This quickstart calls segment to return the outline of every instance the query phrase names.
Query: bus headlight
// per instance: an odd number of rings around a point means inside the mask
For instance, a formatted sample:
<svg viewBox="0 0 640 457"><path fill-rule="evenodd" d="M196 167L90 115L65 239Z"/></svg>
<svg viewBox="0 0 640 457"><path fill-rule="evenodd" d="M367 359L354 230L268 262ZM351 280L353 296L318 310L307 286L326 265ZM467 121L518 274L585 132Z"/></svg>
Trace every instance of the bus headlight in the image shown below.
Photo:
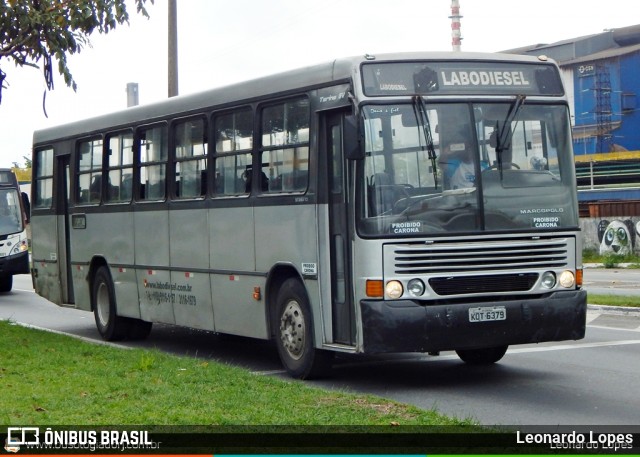
<svg viewBox="0 0 640 457"><path fill-rule="evenodd" d="M419 279L416 278L409 281L407 285L407 289L410 294L415 297L419 297L423 295L425 291L425 285L423 281Z"/></svg>
<svg viewBox="0 0 640 457"><path fill-rule="evenodd" d="M14 255L28 250L28 246L26 242L22 241L14 246L11 251L11 255Z"/></svg>
<svg viewBox="0 0 640 457"><path fill-rule="evenodd" d="M542 287L548 289L552 289L555 287L556 283L556 276L554 272L549 271L542 273L541 283Z"/></svg>
<svg viewBox="0 0 640 457"><path fill-rule="evenodd" d="M571 288L575 286L575 276L573 272L568 270L564 270L560 275L559 280L559 284L564 288Z"/></svg>
<svg viewBox="0 0 640 457"><path fill-rule="evenodd" d="M387 296L392 299L396 299L400 298L403 294L403 287L401 282L396 280L392 280L387 283L385 287L385 292Z"/></svg>

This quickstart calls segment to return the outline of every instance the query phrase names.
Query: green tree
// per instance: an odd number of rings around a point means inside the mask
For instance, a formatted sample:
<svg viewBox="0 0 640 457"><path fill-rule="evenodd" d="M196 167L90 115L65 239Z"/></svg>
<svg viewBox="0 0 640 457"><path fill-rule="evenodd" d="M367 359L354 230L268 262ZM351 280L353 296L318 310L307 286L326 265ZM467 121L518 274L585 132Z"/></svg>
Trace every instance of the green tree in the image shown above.
<svg viewBox="0 0 640 457"><path fill-rule="evenodd" d="M118 25L128 22L129 16L126 6L127 0L0 0L0 103L3 89L8 88L5 84L6 73L2 71L2 65L11 60L19 67L28 66L42 69L48 91L54 89L53 63L57 62L57 70L63 77L66 85L76 90L76 84L67 65L67 55L78 53L89 43L89 36L95 32L106 34ZM149 17L144 5L155 0L133 0L139 14Z"/></svg>

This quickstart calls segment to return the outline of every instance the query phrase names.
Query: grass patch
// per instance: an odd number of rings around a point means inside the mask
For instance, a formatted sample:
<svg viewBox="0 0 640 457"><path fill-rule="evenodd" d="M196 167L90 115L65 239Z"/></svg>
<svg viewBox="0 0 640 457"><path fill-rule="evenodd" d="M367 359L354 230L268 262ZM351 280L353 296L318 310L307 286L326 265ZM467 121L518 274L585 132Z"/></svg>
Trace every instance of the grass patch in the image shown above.
<svg viewBox="0 0 640 457"><path fill-rule="evenodd" d="M631 307L640 307L640 296L632 296L610 295L606 295L594 294L588 293L588 303L591 304L612 306Z"/></svg>
<svg viewBox="0 0 640 457"><path fill-rule="evenodd" d="M252 374L239 368L193 358L175 356L156 351L139 349L127 350L83 342L66 336L26 328L0 320L0 384L4 387L0 399L0 423L39 425L108 425L113 424L188 425L472 425L471 421L454 419L429 411L373 396L324 391L299 382Z"/></svg>

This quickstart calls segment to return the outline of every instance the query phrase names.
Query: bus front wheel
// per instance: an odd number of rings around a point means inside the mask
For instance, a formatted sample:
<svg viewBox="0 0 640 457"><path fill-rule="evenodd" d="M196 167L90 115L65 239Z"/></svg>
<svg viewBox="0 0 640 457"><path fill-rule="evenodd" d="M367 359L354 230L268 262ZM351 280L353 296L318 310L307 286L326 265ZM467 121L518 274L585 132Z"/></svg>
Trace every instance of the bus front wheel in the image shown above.
<svg viewBox="0 0 640 457"><path fill-rule="evenodd" d="M314 348L313 327L313 320L309 303L304 286L296 279L288 279L282 285L277 296L277 305L278 309L276 325L277 332L276 343L280 358L286 370L292 377L300 379L309 379L321 376L327 372L331 365L332 353Z"/></svg>
<svg viewBox="0 0 640 457"><path fill-rule="evenodd" d="M461 360L468 364L475 365L489 365L498 362L505 354L509 346L503 346L479 349L457 350L455 351Z"/></svg>
<svg viewBox="0 0 640 457"><path fill-rule="evenodd" d="M94 279L92 288L94 315L98 331L104 340L109 341L114 341L121 340L126 337L129 327L127 318L117 316L114 287L109 270L106 266L102 266L97 271Z"/></svg>

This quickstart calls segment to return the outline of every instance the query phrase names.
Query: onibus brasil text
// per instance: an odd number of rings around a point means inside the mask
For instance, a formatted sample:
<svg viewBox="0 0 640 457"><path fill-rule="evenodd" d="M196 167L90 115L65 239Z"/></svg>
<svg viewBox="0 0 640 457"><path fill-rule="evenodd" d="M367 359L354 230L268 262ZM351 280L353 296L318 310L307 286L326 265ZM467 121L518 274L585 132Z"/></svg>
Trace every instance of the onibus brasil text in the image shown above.
<svg viewBox="0 0 640 457"><path fill-rule="evenodd" d="M8 427L7 443L13 445L44 448L57 448L61 449L76 448L102 449L106 448L115 449L134 449L138 448L153 449L159 449L161 442L155 442L150 439L148 431L138 430L121 431L111 430L53 430L49 427L42 433L38 427Z"/></svg>

